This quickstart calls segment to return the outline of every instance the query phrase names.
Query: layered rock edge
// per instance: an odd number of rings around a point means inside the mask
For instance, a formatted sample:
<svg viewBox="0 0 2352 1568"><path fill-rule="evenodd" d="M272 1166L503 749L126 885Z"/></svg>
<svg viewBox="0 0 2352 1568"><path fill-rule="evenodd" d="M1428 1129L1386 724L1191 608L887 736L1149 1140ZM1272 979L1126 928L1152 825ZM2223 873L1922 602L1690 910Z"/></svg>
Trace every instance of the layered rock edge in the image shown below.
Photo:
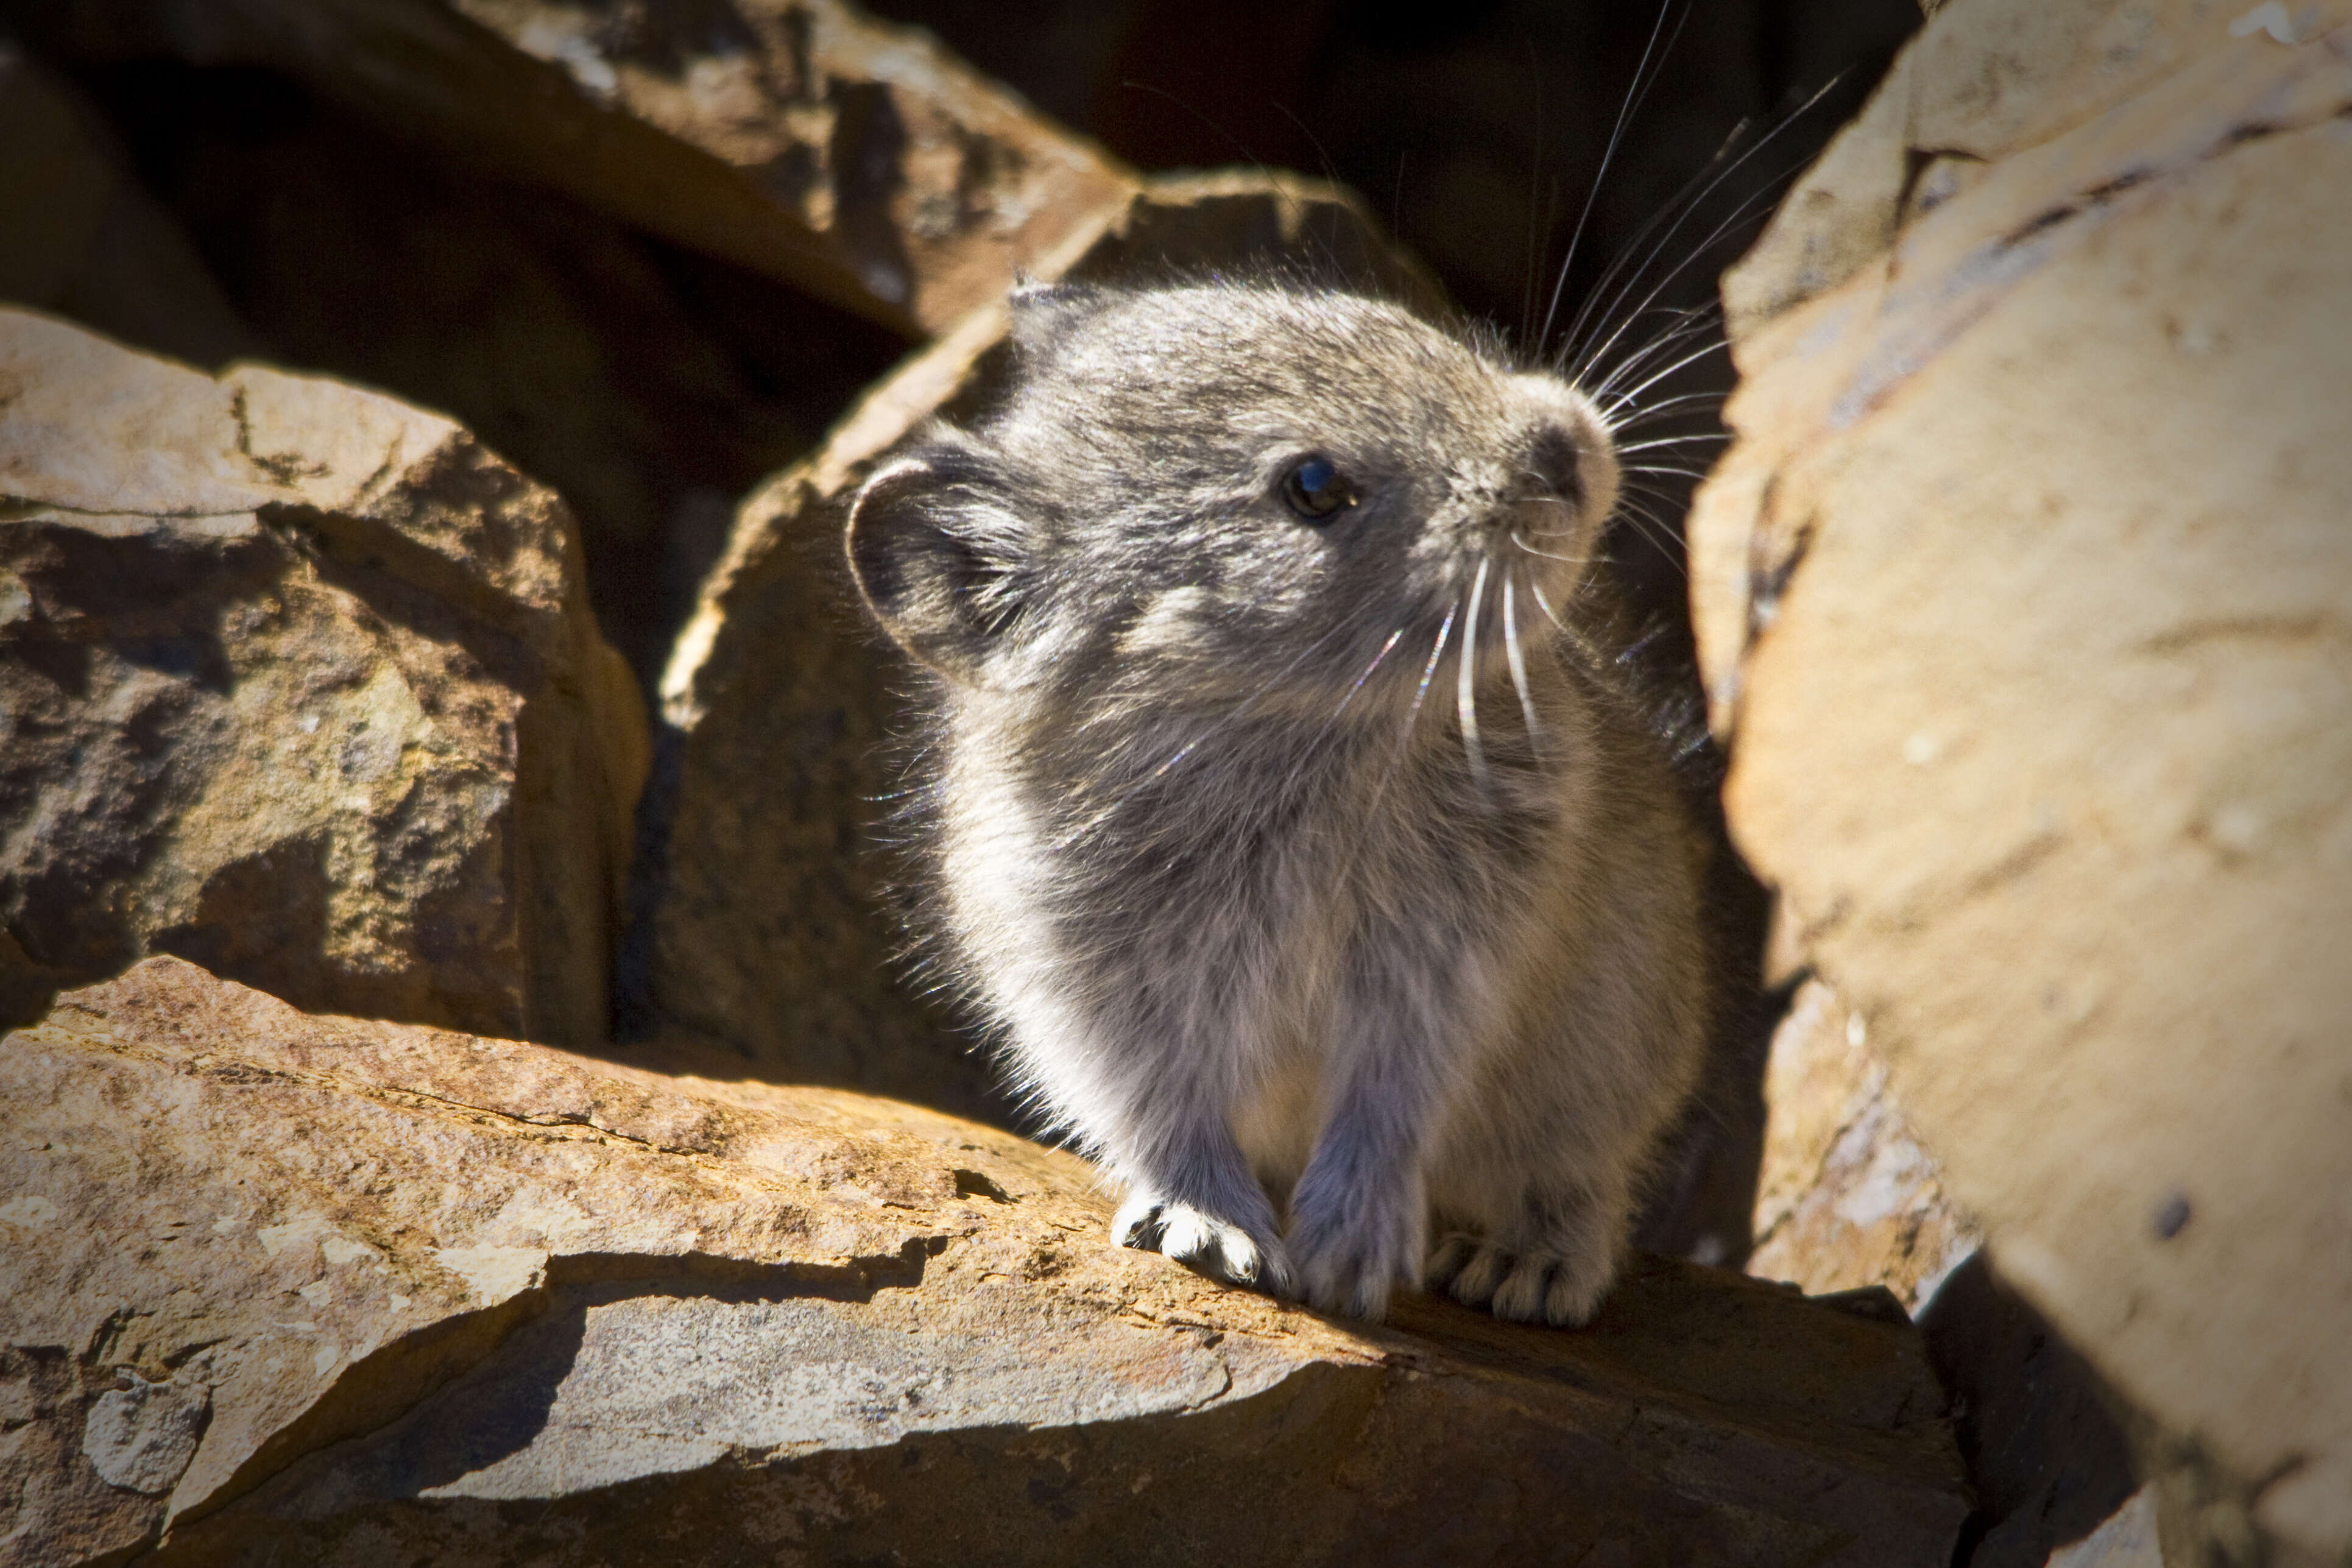
<svg viewBox="0 0 2352 1568"><path fill-rule="evenodd" d="M314 1561L341 1551L497 1552L497 1560L828 1561L887 1549L907 1562L1360 1561L1367 1551L1504 1552L1626 1541L1665 1560L1941 1564L1969 1508L1938 1393L1909 1327L1881 1294L1844 1309L1715 1270L1644 1263L1587 1332L1521 1329L1421 1300L1383 1330L1339 1325L1106 1243L1107 1203L1080 1161L972 1123L850 1093L736 1083L421 1027L308 1015L172 958L152 958L114 981L62 996L47 1019L0 1042L0 1227L10 1519L0 1556L11 1562L215 1561L264 1546Z"/></svg>

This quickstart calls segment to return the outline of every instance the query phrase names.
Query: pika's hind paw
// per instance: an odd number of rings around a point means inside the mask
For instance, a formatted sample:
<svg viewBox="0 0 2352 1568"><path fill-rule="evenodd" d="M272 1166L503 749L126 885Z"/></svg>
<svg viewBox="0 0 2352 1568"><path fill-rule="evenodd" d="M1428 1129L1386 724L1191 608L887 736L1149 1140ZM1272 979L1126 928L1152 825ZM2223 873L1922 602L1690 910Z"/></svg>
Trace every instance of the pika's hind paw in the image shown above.
<svg viewBox="0 0 2352 1568"><path fill-rule="evenodd" d="M1445 1237L1430 1256L1426 1277L1430 1289L1444 1289L1464 1304L1489 1309L1498 1319L1565 1327L1589 1322L1614 1279L1617 1262L1612 1252L1601 1250L1570 1255L1534 1252L1514 1254L1488 1241L1462 1234Z"/></svg>
<svg viewBox="0 0 2352 1568"><path fill-rule="evenodd" d="M1131 1193L1113 1218L1111 1235L1119 1246L1158 1252L1223 1282L1286 1297L1296 1295L1296 1273L1281 1243L1271 1237L1257 1237L1241 1226L1216 1218L1191 1205L1166 1201L1150 1193Z"/></svg>

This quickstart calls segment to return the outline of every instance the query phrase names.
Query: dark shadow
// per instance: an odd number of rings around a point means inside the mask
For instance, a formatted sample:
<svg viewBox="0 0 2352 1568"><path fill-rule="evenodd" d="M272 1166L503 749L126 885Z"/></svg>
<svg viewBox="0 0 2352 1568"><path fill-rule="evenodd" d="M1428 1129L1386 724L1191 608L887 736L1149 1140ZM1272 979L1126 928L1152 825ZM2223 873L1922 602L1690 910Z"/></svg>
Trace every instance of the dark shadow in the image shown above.
<svg viewBox="0 0 2352 1568"><path fill-rule="evenodd" d="M2089 1534L2122 1505L2137 1485L2128 1443L2095 1372L2024 1300L1997 1278L1981 1250L1951 1274L1918 1315L1931 1363L1952 1399L1955 1430L1980 1510L1956 1563L1967 1568L2042 1568L2052 1550Z"/></svg>
<svg viewBox="0 0 2352 1568"><path fill-rule="evenodd" d="M188 921L155 931L147 941L151 952L175 955L225 978L265 991L306 1010L320 1011L328 1002L320 984L327 976L323 957L331 888L327 867L329 843L323 831L305 838L279 841L255 854L220 865L206 878Z"/></svg>
<svg viewBox="0 0 2352 1568"><path fill-rule="evenodd" d="M901 241L898 220L891 208L905 181L901 165L908 138L889 87L879 81L835 85L831 90L836 115L827 157L835 209L835 230L846 244L862 282L878 299L901 307L913 301L915 271Z"/></svg>
<svg viewBox="0 0 2352 1568"><path fill-rule="evenodd" d="M0 712L6 714L0 752L0 821L16 828L0 881L0 1016L22 1024L58 989L101 980L135 962L143 950L121 894L160 850L168 815L215 742L230 679L218 617L260 593L278 566L272 545L253 536L219 538L166 528L112 537L73 520L33 515L7 522L8 567L40 609L0 630Z"/></svg>
<svg viewBox="0 0 2352 1568"><path fill-rule="evenodd" d="M763 1264L704 1255L587 1254L550 1258L541 1285L492 1306L445 1318L386 1344L347 1368L320 1398L271 1437L235 1478L236 1493L309 1507L323 1473L325 1492L333 1499L410 1499L524 1451L546 1430L562 1389L580 1360L592 1311L644 1297L740 1304L813 1300L866 1306L880 1290L919 1289L929 1261L946 1243L936 1237L911 1240L895 1255L855 1259L838 1266Z"/></svg>

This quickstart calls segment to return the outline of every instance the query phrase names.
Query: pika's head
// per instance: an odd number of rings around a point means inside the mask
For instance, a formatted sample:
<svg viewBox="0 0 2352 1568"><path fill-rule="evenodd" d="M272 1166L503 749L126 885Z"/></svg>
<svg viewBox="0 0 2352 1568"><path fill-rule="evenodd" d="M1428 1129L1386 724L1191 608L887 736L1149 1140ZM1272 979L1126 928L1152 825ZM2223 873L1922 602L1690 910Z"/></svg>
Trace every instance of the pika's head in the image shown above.
<svg viewBox="0 0 2352 1568"><path fill-rule="evenodd" d="M1349 295L1213 283L1127 292L1072 287L1024 289L1013 300L1017 377L1001 409L970 430L945 427L872 476L855 500L847 532L848 558L866 603L898 644L953 686L1005 690L1041 687L1183 705L1255 701L1314 709L1411 689L1448 643L1501 661L1508 637L1525 637L1576 595L1617 491L1618 470L1605 425L1588 399L1556 376L1521 371L1390 304Z"/></svg>

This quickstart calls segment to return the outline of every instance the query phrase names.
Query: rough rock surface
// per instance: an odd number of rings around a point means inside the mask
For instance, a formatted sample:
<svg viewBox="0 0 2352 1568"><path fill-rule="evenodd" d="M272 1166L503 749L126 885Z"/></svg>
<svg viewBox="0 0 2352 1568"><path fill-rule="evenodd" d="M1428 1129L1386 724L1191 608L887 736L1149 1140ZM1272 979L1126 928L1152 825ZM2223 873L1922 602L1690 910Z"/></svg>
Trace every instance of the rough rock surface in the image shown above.
<svg viewBox="0 0 2352 1568"><path fill-rule="evenodd" d="M587 618L572 521L561 504L441 417L334 382L236 365L215 379L26 311L0 311L0 994L19 1019L52 990L115 972L149 952L173 952L309 1006L585 1043L604 1035L609 945L645 733L634 688Z"/></svg>
<svg viewBox="0 0 2352 1568"><path fill-rule="evenodd" d="M1935 1160L1918 1142L1887 1089L1885 1068L1870 1053L1860 1017L1846 1011L1827 984L1811 979L1800 987L1771 1043L1764 1089L1769 1109L1748 1272L1822 1293L1882 1284L1912 1312L1979 1244L1975 1229L1947 1198Z"/></svg>
<svg viewBox="0 0 2352 1568"><path fill-rule="evenodd" d="M677 644L661 688L664 711L635 929L623 982L639 1028L726 1046L776 1071L1003 1119L984 1067L891 981L892 923L874 884L877 868L861 851L887 782L879 752L891 731L890 659L866 627L839 562L840 508L878 457L930 416L970 407L995 374L1007 321L1001 304L975 313L873 388L810 458L770 479L740 507L727 551ZM1310 267L1427 303L1436 293L1415 267L1389 248L1360 202L1333 187L1286 176L1224 174L1151 181L1068 275L1111 278L1162 267L1284 263Z"/></svg>
<svg viewBox="0 0 2352 1568"><path fill-rule="evenodd" d="M513 178L558 190L683 245L787 280L825 300L919 336L940 331L1008 287L1016 267L1054 273L1115 216L1136 176L1090 144L1054 127L919 31L876 22L839 0L724 0L691 5L545 0L185 0L163 6L25 7L23 22L51 46L83 59L167 52L203 64L263 64L291 73L364 114L455 150Z"/></svg>
<svg viewBox="0 0 2352 1568"><path fill-rule="evenodd" d="M151 1561L467 1562L1372 1563L1535 1560L1943 1565L1968 1505L1917 1335L1891 1309L1844 1310L1729 1274L1662 1263L1638 1267L1589 1331L1529 1330L1416 1299L1387 1330L1347 1328L1106 1242L1107 1204L1078 1161L951 1118L839 1092L726 1083L414 1026L314 1016L164 957L78 994L0 1046L0 1401L1 1561L75 1563L161 1542Z"/></svg>
<svg viewBox="0 0 2352 1568"><path fill-rule="evenodd" d="M1693 515L1693 590L1711 698L1735 752L1727 801L1733 827L1813 962L1856 1014L1957 1200L1985 1225L1994 1262L2174 1447L2201 1458L2202 1495L2164 1494L2168 1535L2193 1503L2200 1540L2269 1541L2273 1561L2336 1560L2352 1548L2352 687L2346 682L2352 463L2339 413L2352 399L2352 38L2347 7L1949 0L1727 285L1743 384L1728 413L1738 436Z"/></svg>
<svg viewBox="0 0 2352 1568"><path fill-rule="evenodd" d="M1990 1271L1977 1227L1952 1205L1935 1158L1919 1143L1857 1016L1817 977L1801 984L1772 1039L1764 1089L1769 1105L1748 1272L1821 1293L1884 1286L1920 1324L1931 1363L1954 1403L1956 1431L1978 1510L1964 1568L2044 1568L2045 1561L2105 1529L2137 1484L2133 1458L2100 1381L2039 1313Z"/></svg>

